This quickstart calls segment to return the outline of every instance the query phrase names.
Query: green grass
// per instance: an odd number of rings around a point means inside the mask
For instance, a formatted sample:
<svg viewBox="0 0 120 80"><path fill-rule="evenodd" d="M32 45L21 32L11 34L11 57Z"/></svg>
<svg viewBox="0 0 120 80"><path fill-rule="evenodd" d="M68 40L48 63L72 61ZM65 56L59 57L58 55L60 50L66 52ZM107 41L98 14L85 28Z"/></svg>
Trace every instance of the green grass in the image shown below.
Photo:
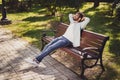
<svg viewBox="0 0 120 80"><path fill-rule="evenodd" d="M86 16L90 17L91 20L86 29L99 33L104 34L110 36L110 40L107 43L104 50L103 57L104 63L106 70L106 72L102 76L100 80L119 80L120 78L120 42L120 22L118 22L114 17L116 16L109 16L108 13L109 8L109 4L105 3L101 3L99 7L95 9L91 7L94 5L91 3L85 3L82 7L81 5L80 11L84 12ZM46 16L46 10L44 9L39 6L32 8L31 12L15 13L8 13L7 18L8 16L8 19L12 20L12 24L4 26L7 28L11 30L15 35L25 39L32 44L38 47L39 49L41 46L41 41L40 43L41 34L41 30L45 29L49 29L51 26L51 22L56 21L59 19L56 17ZM72 13L76 10L70 8L64 9L63 9L57 13L61 13L64 14L63 21L63 22L68 23L69 23L68 18L68 14L71 13Z"/></svg>
<svg viewBox="0 0 120 80"><path fill-rule="evenodd" d="M9 13L7 16L8 19L12 20L12 24L8 25L6 25L7 28L11 30L12 30L12 31L15 35L16 36L22 37L23 38L29 41L29 42L34 44L38 47L40 47L40 46L41 30L46 28L48 27L45 27L50 25L46 23L48 23L54 18L50 16L47 16L44 14L37 13L40 12L45 11L45 9L42 9L42 8L38 10L38 12L36 11L35 13L34 11L32 12L14 13Z"/></svg>

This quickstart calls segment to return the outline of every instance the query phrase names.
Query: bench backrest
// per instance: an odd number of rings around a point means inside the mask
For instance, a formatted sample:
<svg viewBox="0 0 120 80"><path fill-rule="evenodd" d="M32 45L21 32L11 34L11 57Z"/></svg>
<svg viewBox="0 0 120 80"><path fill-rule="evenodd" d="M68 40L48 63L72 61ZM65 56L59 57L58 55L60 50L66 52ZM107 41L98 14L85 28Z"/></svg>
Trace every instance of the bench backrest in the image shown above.
<svg viewBox="0 0 120 80"><path fill-rule="evenodd" d="M104 35L100 34L90 31L86 30L82 30L80 43L80 47L75 48L78 49L79 49L87 47L95 47L99 49L100 50L95 51L97 50L91 50L88 52L96 53L94 54L98 53L97 54L101 53L102 54L106 41L110 38L109 37ZM66 30L68 26L68 25L63 23L59 23L57 27L56 28L56 37L60 37L59 36L63 35ZM77 35L76 36L77 38Z"/></svg>

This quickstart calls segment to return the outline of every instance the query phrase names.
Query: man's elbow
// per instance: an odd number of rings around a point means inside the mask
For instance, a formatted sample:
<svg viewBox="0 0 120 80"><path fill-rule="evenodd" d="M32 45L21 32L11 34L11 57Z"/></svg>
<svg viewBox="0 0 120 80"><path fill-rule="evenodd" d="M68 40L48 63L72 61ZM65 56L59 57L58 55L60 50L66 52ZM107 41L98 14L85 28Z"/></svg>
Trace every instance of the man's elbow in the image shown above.
<svg viewBox="0 0 120 80"><path fill-rule="evenodd" d="M90 18L86 17L85 19L85 23L82 24L81 29L85 29L87 25L90 21Z"/></svg>
<svg viewBox="0 0 120 80"><path fill-rule="evenodd" d="M86 17L85 20L88 24L90 22L90 18L88 17Z"/></svg>

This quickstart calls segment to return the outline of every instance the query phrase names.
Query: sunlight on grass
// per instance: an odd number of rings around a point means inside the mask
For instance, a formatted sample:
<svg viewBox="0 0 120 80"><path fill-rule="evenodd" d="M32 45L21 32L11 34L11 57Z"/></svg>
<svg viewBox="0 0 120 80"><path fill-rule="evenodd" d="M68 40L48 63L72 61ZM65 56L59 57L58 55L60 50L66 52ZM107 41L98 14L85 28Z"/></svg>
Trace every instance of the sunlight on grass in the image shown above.
<svg viewBox="0 0 120 80"><path fill-rule="evenodd" d="M89 12L87 14L90 16L92 16L96 13L94 12Z"/></svg>
<svg viewBox="0 0 120 80"><path fill-rule="evenodd" d="M80 8L81 13L82 12L86 12L84 11L86 10L93 7L93 3L91 2L87 3L86 3L83 5L84 6Z"/></svg>
<svg viewBox="0 0 120 80"><path fill-rule="evenodd" d="M46 27L46 26L49 21L43 21L39 22L29 23L30 26L38 27L42 26L41 27L43 26L44 27Z"/></svg>
<svg viewBox="0 0 120 80"><path fill-rule="evenodd" d="M111 24L113 23L111 22L105 23L106 27L107 26Z"/></svg>
<svg viewBox="0 0 120 80"><path fill-rule="evenodd" d="M16 13L8 14L8 18L12 20L12 21L21 20L30 16L34 16L39 15L34 13L29 12L31 13L27 12L29 13L25 12L23 13Z"/></svg>
<svg viewBox="0 0 120 80"><path fill-rule="evenodd" d="M35 41L37 41L37 39L35 38L28 37L24 37L22 38L26 40L30 43L31 43Z"/></svg>
<svg viewBox="0 0 120 80"><path fill-rule="evenodd" d="M110 7L109 8L110 4L110 3L100 2L100 6L97 8L103 11L106 10L108 10Z"/></svg>

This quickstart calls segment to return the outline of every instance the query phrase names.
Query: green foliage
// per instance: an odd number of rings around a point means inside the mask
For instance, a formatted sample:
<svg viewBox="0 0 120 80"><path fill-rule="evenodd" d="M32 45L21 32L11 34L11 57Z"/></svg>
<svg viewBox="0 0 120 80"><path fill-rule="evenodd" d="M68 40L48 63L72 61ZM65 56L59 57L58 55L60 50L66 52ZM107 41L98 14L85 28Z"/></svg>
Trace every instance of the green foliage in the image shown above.
<svg viewBox="0 0 120 80"><path fill-rule="evenodd" d="M21 12L30 10L32 6L33 2L33 0L6 0L6 6L9 11L12 11L17 12L15 11ZM14 5L13 6L13 4L14 4Z"/></svg>
<svg viewBox="0 0 120 80"><path fill-rule="evenodd" d="M6 0L6 6L9 12L10 11L15 11L13 12L17 11L21 12L25 11L29 11L32 7L33 5L40 4L40 6L44 7L45 9L46 7L47 13L50 13L50 15L56 15L54 14L62 8L69 8L67 7L76 9L76 11L79 11L79 8L83 2L83 0L74 0L76 1L72 0Z"/></svg>
<svg viewBox="0 0 120 80"><path fill-rule="evenodd" d="M119 21L120 19L120 3L118 3L116 7L116 17Z"/></svg>
<svg viewBox="0 0 120 80"><path fill-rule="evenodd" d="M44 8L48 8L46 9L51 12L51 15L55 15L56 9L56 4L57 6L56 1L58 0L41 0L41 6L46 7Z"/></svg>
<svg viewBox="0 0 120 80"><path fill-rule="evenodd" d="M79 12L79 8L83 1L84 0L74 0L76 1L72 0L41 0L41 6L45 7L45 9L46 7L48 11L51 12L51 15L55 15L55 12L57 12L57 8L61 8L66 7L75 8L77 12L78 10Z"/></svg>

